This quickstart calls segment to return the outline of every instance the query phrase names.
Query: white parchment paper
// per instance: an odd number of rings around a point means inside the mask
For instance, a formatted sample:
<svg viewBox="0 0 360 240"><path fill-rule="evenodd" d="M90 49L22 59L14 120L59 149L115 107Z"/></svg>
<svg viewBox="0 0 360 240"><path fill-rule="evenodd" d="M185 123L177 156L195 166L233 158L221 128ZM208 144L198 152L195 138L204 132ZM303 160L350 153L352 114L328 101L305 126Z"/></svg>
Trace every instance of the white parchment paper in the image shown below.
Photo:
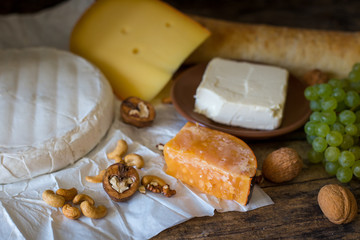
<svg viewBox="0 0 360 240"><path fill-rule="evenodd" d="M214 197L202 193L165 174L164 170L165 162L161 153L156 148L157 143L165 143L175 135L187 121L176 112L173 106L154 102L157 116L153 126L144 129L140 129L124 124L120 119L118 110L121 102L117 100L115 106L115 119L107 134L93 150L74 164L62 170L26 181L0 186L0 239L149 239L165 229L195 217L204 216L212 216L215 210L222 212L229 211L246 211L272 204L272 200L256 185L250 202L245 208L233 201L220 200ZM0 48L19 48L39 46L44 46L67 50L70 33L77 20L80 16L93 1L87 0L72 0L36 14L24 15L12 15L0 16ZM160 176L178 193L173 197L167 198L159 194L149 193L143 194L137 193L129 202L117 203L111 201L102 188L102 184L96 184L85 181L85 176L97 175L99 171L106 168L114 162L106 158L106 153L112 151L119 139L127 140L129 147L128 152L138 153L144 157L146 163L144 168L139 171L140 176L151 174ZM108 209L108 214L104 219L94 220L83 216L77 220L72 220L65 218L60 209L48 206L41 198L42 192L47 189L56 190L60 188L70 188L75 187L80 192L90 195L95 201L97 205L105 205Z"/></svg>

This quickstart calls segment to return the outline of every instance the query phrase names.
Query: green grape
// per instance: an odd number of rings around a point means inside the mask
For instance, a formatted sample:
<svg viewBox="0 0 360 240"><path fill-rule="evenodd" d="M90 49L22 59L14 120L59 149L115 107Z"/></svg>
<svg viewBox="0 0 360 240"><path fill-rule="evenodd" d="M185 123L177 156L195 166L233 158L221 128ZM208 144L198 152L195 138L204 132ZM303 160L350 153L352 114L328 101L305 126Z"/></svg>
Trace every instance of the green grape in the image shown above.
<svg viewBox="0 0 360 240"><path fill-rule="evenodd" d="M313 140L318 136L310 135L306 135L307 142L310 144L312 144Z"/></svg>
<svg viewBox="0 0 360 240"><path fill-rule="evenodd" d="M328 97L324 99L323 99L320 101L321 107L323 111L334 110L337 108L337 100L333 97Z"/></svg>
<svg viewBox="0 0 360 240"><path fill-rule="evenodd" d="M313 100L317 100L319 97L317 93L317 90L315 86L310 86L305 89L304 94L305 98L310 101Z"/></svg>
<svg viewBox="0 0 360 240"><path fill-rule="evenodd" d="M327 97L331 96L333 89L333 87L331 85L326 83L322 83L317 86L317 93L319 97L323 98L327 98Z"/></svg>
<svg viewBox="0 0 360 240"><path fill-rule="evenodd" d="M360 123L355 123L356 129L357 127L357 133L353 136L357 137L360 137Z"/></svg>
<svg viewBox="0 0 360 240"><path fill-rule="evenodd" d="M350 86L350 81L349 80L345 78L345 79L340 80L342 81L342 87L345 91L349 90Z"/></svg>
<svg viewBox="0 0 360 240"><path fill-rule="evenodd" d="M328 84L329 84L334 88L343 88L343 85L342 80L333 78L331 79L329 79Z"/></svg>
<svg viewBox="0 0 360 240"><path fill-rule="evenodd" d="M359 141L359 137L357 136L353 136L353 145L358 145Z"/></svg>
<svg viewBox="0 0 360 240"><path fill-rule="evenodd" d="M356 161L352 167L353 174L358 178L360 178L360 160L359 160L357 161Z"/></svg>
<svg viewBox="0 0 360 240"><path fill-rule="evenodd" d="M316 126L315 131L315 135L321 137L326 137L326 135L330 132L330 128L328 124L324 123L320 122L322 123L317 123Z"/></svg>
<svg viewBox="0 0 360 240"><path fill-rule="evenodd" d="M352 68L352 71L360 71L360 63L355 63Z"/></svg>
<svg viewBox="0 0 360 240"><path fill-rule="evenodd" d="M310 103L310 109L313 111L321 111L321 105L319 101L315 100L311 100Z"/></svg>
<svg viewBox="0 0 360 240"><path fill-rule="evenodd" d="M341 114L338 115L339 119L339 121L345 125L354 123L356 119L356 117L355 113L349 110L345 110L339 113Z"/></svg>
<svg viewBox="0 0 360 240"><path fill-rule="evenodd" d="M326 138L321 137L317 137L313 140L312 145L312 147L314 151L319 152L324 152L327 147L327 143L325 139Z"/></svg>
<svg viewBox="0 0 360 240"><path fill-rule="evenodd" d="M359 82L360 80L360 73L359 71L355 71L353 70L349 73L348 78L349 80L353 82Z"/></svg>
<svg viewBox="0 0 360 240"><path fill-rule="evenodd" d="M348 167L339 167L337 170L336 176L339 181L343 183L347 183L348 182L352 179L353 171Z"/></svg>
<svg viewBox="0 0 360 240"><path fill-rule="evenodd" d="M305 124L304 129L305 133L308 135L314 135L316 134L317 122L309 121Z"/></svg>
<svg viewBox="0 0 360 240"><path fill-rule="evenodd" d="M330 131L326 136L326 140L328 144L329 145L335 147L336 147L342 144L343 140L343 136L340 132L336 131Z"/></svg>
<svg viewBox="0 0 360 240"><path fill-rule="evenodd" d="M337 147L333 147L331 146L327 148L324 153L324 158L325 156L326 161L331 162L337 162L340 155L340 151Z"/></svg>
<svg viewBox="0 0 360 240"><path fill-rule="evenodd" d="M355 157L355 160L359 160L360 158L360 146L356 146L358 145L354 146L353 146L349 148L349 151L353 153Z"/></svg>
<svg viewBox="0 0 360 240"><path fill-rule="evenodd" d="M339 167L339 164L336 162L326 162L325 165L325 170L329 175L334 176L335 176Z"/></svg>
<svg viewBox="0 0 360 240"><path fill-rule="evenodd" d="M312 148L308 153L308 156L309 162L316 164L322 162L324 157L323 153L314 151Z"/></svg>
<svg viewBox="0 0 360 240"><path fill-rule="evenodd" d="M355 91L358 92L360 91L360 81L356 82L350 82L350 89Z"/></svg>
<svg viewBox="0 0 360 240"><path fill-rule="evenodd" d="M338 160L339 164L343 167L349 167L353 166L353 165L355 162L355 157L353 153L349 151L345 151L347 150L343 151L342 151L340 155Z"/></svg>
<svg viewBox="0 0 360 240"><path fill-rule="evenodd" d="M344 135L343 136L343 141L340 146L341 149L346 150L353 146L354 145L354 141L353 137L347 134L346 134Z"/></svg>
<svg viewBox="0 0 360 240"><path fill-rule="evenodd" d="M343 183L347 183L355 176L360 179L360 83L360 62L354 65L347 78L341 79L331 78L329 82L307 87L304 92L305 98L309 101L309 105L312 112L308 121L303 128L308 142L313 147L308 153L308 160L312 163L318 163L322 162L327 173L332 176L336 175L337 179Z"/></svg>
<svg viewBox="0 0 360 240"><path fill-rule="evenodd" d="M351 135L351 136L355 136L358 132L358 129L356 125L354 124L349 124L345 126L345 133Z"/></svg>
<svg viewBox="0 0 360 240"><path fill-rule="evenodd" d="M342 134L346 133L345 132L345 128L344 125L339 122L336 122L332 125L331 130L339 132Z"/></svg>
<svg viewBox="0 0 360 240"><path fill-rule="evenodd" d="M328 110L330 111L323 111L321 114L321 121L329 125L331 125L335 123L337 119L336 113L334 111Z"/></svg>
<svg viewBox="0 0 360 240"><path fill-rule="evenodd" d="M341 102L345 99L346 95L345 91L341 88L337 88L339 87L333 89L332 97L334 97L335 98L337 102Z"/></svg>
<svg viewBox="0 0 360 240"><path fill-rule="evenodd" d="M342 102L338 102L337 107L335 110L336 112L340 112L347 109L347 107L344 101L340 101Z"/></svg>
<svg viewBox="0 0 360 240"><path fill-rule="evenodd" d="M310 121L315 122L320 122L322 118L322 113L318 111L313 111L315 112L311 113L310 117Z"/></svg>
<svg viewBox="0 0 360 240"><path fill-rule="evenodd" d="M358 93L355 91L351 90L347 92L344 101L346 105L347 106L351 108L358 106L360 103L360 97Z"/></svg>
<svg viewBox="0 0 360 240"><path fill-rule="evenodd" d="M359 123L360 123L360 110L356 110L358 111L354 112L356 116L356 121L354 122Z"/></svg>

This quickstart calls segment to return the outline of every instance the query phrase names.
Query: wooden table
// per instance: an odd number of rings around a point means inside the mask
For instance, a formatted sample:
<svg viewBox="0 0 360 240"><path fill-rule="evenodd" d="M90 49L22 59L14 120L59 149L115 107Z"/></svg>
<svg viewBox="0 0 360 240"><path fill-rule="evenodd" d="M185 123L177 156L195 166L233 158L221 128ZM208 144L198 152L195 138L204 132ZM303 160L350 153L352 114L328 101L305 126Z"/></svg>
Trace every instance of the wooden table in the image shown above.
<svg viewBox="0 0 360 240"><path fill-rule="evenodd" d="M305 163L303 170L295 180L282 184L273 184L266 181L260 186L273 200L275 204L244 213L238 212L215 213L213 217L203 217L195 218L166 230L155 236L153 240L168 239L265 239L360 239L360 215L351 223L344 225L336 225L327 220L321 211L317 203L317 195L320 188L328 183L339 183L336 179L327 175L321 165L309 165L306 154L310 147L306 140L302 129L288 135L266 141L254 141L248 142L253 149L258 159L258 166L262 167L262 162L268 153L281 147L293 147L298 151ZM203 0L165 0L183 12L187 13L228 20L243 22L269 24L283 26L335 30L360 31L360 1L346 1L324 0L320 1L302 0L275 1L255 0L248 1L228 0L215 1ZM33 12L60 2L59 0L25 0L21 1L1 1L0 8L2 14L14 12ZM347 185L358 199L360 198L360 180L353 180ZM352 50L344 48L344 52Z"/></svg>

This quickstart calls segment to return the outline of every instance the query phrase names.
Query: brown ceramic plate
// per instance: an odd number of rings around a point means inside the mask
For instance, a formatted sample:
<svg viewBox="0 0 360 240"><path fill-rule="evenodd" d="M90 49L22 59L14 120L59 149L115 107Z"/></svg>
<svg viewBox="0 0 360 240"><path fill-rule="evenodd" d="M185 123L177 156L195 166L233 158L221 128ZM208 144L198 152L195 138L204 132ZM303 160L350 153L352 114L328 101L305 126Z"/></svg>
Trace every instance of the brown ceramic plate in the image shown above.
<svg viewBox="0 0 360 240"><path fill-rule="evenodd" d="M306 86L295 77L290 75L289 79L287 96L283 119L281 126L274 130L257 130L231 126L218 123L215 122L203 115L193 112L195 101L194 97L197 88L200 83L207 64L202 64L196 65L186 70L177 77L172 87L171 94L173 104L178 112L189 121L198 123L201 125L225 132L242 138L251 139L264 139L279 136L295 130L302 126L307 120L311 112L308 102L305 98L303 93Z"/></svg>

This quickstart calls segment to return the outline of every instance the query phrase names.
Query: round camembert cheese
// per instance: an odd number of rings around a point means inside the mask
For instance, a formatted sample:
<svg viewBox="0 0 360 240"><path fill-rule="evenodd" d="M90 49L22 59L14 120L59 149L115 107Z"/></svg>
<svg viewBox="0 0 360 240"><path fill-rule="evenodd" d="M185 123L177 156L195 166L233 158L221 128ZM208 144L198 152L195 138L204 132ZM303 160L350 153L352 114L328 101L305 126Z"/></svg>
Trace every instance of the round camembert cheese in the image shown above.
<svg viewBox="0 0 360 240"><path fill-rule="evenodd" d="M31 178L43 174L52 172L63 168L79 159L89 152L96 145L109 129L113 119L113 112L114 96L108 82L99 70L87 61L71 53L48 48L30 48L18 50L12 49L0 51L0 184L10 183Z"/></svg>

